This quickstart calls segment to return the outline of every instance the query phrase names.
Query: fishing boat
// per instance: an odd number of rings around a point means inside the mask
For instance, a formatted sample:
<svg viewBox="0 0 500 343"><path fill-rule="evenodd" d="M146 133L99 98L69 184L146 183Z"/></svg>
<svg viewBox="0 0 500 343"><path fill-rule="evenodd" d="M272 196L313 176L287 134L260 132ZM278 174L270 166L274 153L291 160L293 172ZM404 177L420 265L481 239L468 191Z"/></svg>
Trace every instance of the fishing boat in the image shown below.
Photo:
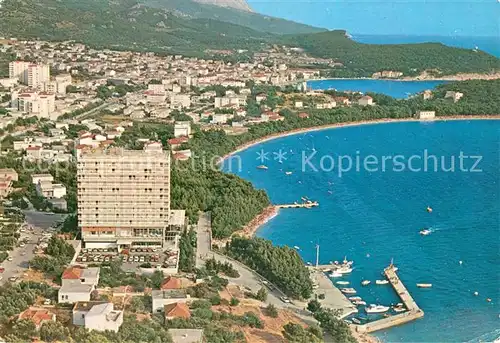
<svg viewBox="0 0 500 343"><path fill-rule="evenodd" d="M370 284L372 282L369 280L363 280L361 283L362 286L366 286Z"/></svg>
<svg viewBox="0 0 500 343"><path fill-rule="evenodd" d="M355 294L357 293L355 289L353 288L342 288L341 291L342 292L345 294Z"/></svg>
<svg viewBox="0 0 500 343"><path fill-rule="evenodd" d="M336 283L340 285L348 285L349 283L349 281L337 281Z"/></svg>
<svg viewBox="0 0 500 343"><path fill-rule="evenodd" d="M377 280L374 282L378 285L385 285L389 283L389 281L387 280Z"/></svg>
<svg viewBox="0 0 500 343"><path fill-rule="evenodd" d="M380 305L371 304L370 306L365 308L366 313L372 314L373 313L382 313L387 312L390 308L386 306Z"/></svg>
<svg viewBox="0 0 500 343"><path fill-rule="evenodd" d="M260 165L256 167L258 168L256 169L267 170L268 168L268 167L264 165Z"/></svg>
<svg viewBox="0 0 500 343"><path fill-rule="evenodd" d="M428 283L417 283L417 287L422 288L431 288L432 286L432 284Z"/></svg>
<svg viewBox="0 0 500 343"><path fill-rule="evenodd" d="M340 273L336 272L333 272L328 275L331 278L336 278L344 276Z"/></svg>
<svg viewBox="0 0 500 343"><path fill-rule="evenodd" d="M288 171L284 173L287 175L291 175L293 173L289 171Z"/></svg>
<svg viewBox="0 0 500 343"><path fill-rule="evenodd" d="M359 325L360 323L361 325L361 321L357 318L353 318L350 320L354 323Z"/></svg>
<svg viewBox="0 0 500 343"><path fill-rule="evenodd" d="M429 229L424 229L419 232L420 234L421 235L425 235L423 236L431 234L433 232Z"/></svg>

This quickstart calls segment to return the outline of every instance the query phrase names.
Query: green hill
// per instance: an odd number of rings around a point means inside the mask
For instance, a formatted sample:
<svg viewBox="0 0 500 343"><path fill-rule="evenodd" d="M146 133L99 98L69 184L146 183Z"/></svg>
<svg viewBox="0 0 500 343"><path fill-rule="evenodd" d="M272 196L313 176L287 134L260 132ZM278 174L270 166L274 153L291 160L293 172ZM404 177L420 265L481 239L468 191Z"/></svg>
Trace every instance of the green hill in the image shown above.
<svg viewBox="0 0 500 343"><path fill-rule="evenodd" d="M326 30L283 19L266 16L256 13L212 5L203 4L190 0L142 0L143 3L151 7L165 9L192 18L197 18L212 19L227 22L238 25L248 27L254 30L259 31L277 34L290 34L313 33L320 32Z"/></svg>
<svg viewBox="0 0 500 343"><path fill-rule="evenodd" d="M311 34L285 36L279 41L283 43L294 44L303 48L309 53L318 57L332 58L342 62L347 67L338 71L339 76L371 76L374 72L385 70L402 71L406 75L416 75L425 70L435 70L436 74L446 75L459 73L486 73L500 69L500 59L481 51L475 51L459 48L449 47L439 43L406 44L388 45L366 44L358 43L348 38L344 30L338 30Z"/></svg>
<svg viewBox="0 0 500 343"><path fill-rule="evenodd" d="M121 49L128 49L177 52L195 54L209 48L220 49L233 48L257 48L270 38L270 34L255 31L250 28L216 20L200 18L192 19L178 16L167 10L151 8L132 0L63 0L5 0L0 11L0 35L5 37L38 38L49 40L76 40L98 47Z"/></svg>

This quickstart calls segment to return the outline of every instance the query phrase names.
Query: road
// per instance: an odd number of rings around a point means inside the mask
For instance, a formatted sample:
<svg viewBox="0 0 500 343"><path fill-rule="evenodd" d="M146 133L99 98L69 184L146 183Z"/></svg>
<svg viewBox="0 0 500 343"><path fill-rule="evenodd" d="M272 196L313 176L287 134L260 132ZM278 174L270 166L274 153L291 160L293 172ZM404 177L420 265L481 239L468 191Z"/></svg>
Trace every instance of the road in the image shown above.
<svg viewBox="0 0 500 343"><path fill-rule="evenodd" d="M4 272L0 274L1 277L0 284L6 283L10 277L16 276L20 277L28 268L28 263L34 256L33 252L35 247L42 232L42 229L38 228L34 228L32 233L28 231L22 232L19 241L20 242L25 238L29 239L28 240L24 247L15 246L14 250L9 252L9 257L12 257L12 261L5 260L3 263L0 263L1 267L5 268Z"/></svg>
<svg viewBox="0 0 500 343"><path fill-rule="evenodd" d="M230 282L250 291L256 293L263 285L264 278L260 276L255 272L241 263L211 250L210 242L211 242L210 234L211 230L211 221L209 212L200 214L197 229L197 243L196 266L200 267L204 265L204 260L214 257L218 261L231 263L235 269L239 272L240 276L237 278L231 278L227 277ZM314 321L310 313L304 310L307 304L302 302L286 303L279 298L284 295L281 291L274 287L273 291L268 288L268 295L266 303L271 304L279 308L284 308L294 312L301 318L310 322Z"/></svg>
<svg viewBox="0 0 500 343"><path fill-rule="evenodd" d="M26 217L26 221L28 224L41 229L47 229L51 227L55 227L58 222L64 221L67 214L51 214L34 210L22 210Z"/></svg>
<svg viewBox="0 0 500 343"><path fill-rule="evenodd" d="M81 120L85 119L100 111L117 102L119 100L115 99L111 99L110 101L105 102L98 106L88 111L78 115L71 119Z"/></svg>

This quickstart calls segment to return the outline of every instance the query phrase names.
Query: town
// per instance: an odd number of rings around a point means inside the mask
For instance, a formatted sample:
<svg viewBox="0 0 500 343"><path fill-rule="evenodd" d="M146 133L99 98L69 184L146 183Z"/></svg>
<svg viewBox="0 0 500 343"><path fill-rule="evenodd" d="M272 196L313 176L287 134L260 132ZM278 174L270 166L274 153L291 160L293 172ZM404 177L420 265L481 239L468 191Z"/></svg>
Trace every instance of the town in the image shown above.
<svg viewBox="0 0 500 343"><path fill-rule="evenodd" d="M243 328L262 329L264 321L276 318L286 335L302 334L308 342L321 341L315 325L305 330L302 323L332 319L334 310L349 314L356 308L332 286L319 286L316 273L306 274L307 282L314 286L315 298L289 299L289 293L221 251L213 250L210 213L200 213L197 221L193 221L190 209L173 206L171 166L194 158L191 143L199 132L221 132L230 138L247 134L260 125L289 121L289 111L296 120L309 120L313 111L327 115L331 109L377 107L376 98L358 92L316 91L309 88L306 81L322 78L322 68L339 66L334 60L312 58L299 49L270 46L255 54L250 62L233 63L218 59L205 59L126 51L96 50L80 43L5 40L1 52L12 57L0 82L0 137L1 141L0 198L2 205L0 231L0 284L18 284L19 289L11 288L12 296L31 288L36 290L27 308L10 308L0 324L5 326L0 333L22 332L25 341L37 336L46 341L66 340L71 334L63 329L69 324L98 332L118 332L129 314L140 324L144 318L161 318L164 322L182 320L190 324L166 330L174 342L216 342L215 336L232 335L231 342L243 337L256 342L255 330L245 329L241 332L215 330L207 324L195 325L188 321L192 317L206 321L221 316ZM452 104L459 101L465 95L457 91L447 91L444 97ZM434 119L435 110L418 110L413 115L420 119ZM387 71L378 76L395 78L399 73ZM430 90L420 95L425 101L434 98ZM233 51L214 51L218 55L228 55Z"/></svg>

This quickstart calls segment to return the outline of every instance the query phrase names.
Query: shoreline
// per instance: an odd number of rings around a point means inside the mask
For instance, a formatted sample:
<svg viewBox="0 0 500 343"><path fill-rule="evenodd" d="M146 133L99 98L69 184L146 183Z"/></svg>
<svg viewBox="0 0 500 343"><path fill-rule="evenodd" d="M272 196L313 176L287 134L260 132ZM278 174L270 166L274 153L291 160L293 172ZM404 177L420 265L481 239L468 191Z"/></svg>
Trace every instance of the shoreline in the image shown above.
<svg viewBox="0 0 500 343"><path fill-rule="evenodd" d="M414 118L392 119L388 118L386 119L368 120L353 122L338 123L297 129L269 135L255 140L250 141L237 147L236 149L219 159L218 164L223 163L226 159L230 158L234 155L239 153L256 145L281 138L305 133L344 127L351 127L365 125L405 122L426 122L447 121L470 120L500 120L500 113L493 115L467 115L447 116L437 117L432 120L422 120ZM270 204L265 209L252 219L249 223L239 230L235 231L229 238L222 240L217 240L213 242L219 244L224 244L235 235L239 235L248 238L253 237L265 223L279 215L279 209L274 205Z"/></svg>
<svg viewBox="0 0 500 343"><path fill-rule="evenodd" d="M493 80L500 79L500 73L490 74L468 73L463 73L465 74L448 75L437 77L433 77L428 74L422 74L418 76L408 76L400 78L384 78L362 77L358 77L342 78L338 77L316 78L303 81L307 82L323 81L336 80L369 80L392 81L408 82L411 81L421 82L432 81L456 81L479 80Z"/></svg>
<svg viewBox="0 0 500 343"><path fill-rule="evenodd" d="M310 127L291 130L273 134L257 139L250 141L239 146L231 152L226 154L221 158L219 159L218 164L223 162L232 156L253 146L279 138L291 136L299 134L336 128L358 126L364 125L379 124L402 122L429 122L444 121L467 120L500 120L500 114L493 114L491 115L467 115L445 116L439 116L431 120L422 120L415 118L410 118L394 119L390 118L382 119L344 122Z"/></svg>

